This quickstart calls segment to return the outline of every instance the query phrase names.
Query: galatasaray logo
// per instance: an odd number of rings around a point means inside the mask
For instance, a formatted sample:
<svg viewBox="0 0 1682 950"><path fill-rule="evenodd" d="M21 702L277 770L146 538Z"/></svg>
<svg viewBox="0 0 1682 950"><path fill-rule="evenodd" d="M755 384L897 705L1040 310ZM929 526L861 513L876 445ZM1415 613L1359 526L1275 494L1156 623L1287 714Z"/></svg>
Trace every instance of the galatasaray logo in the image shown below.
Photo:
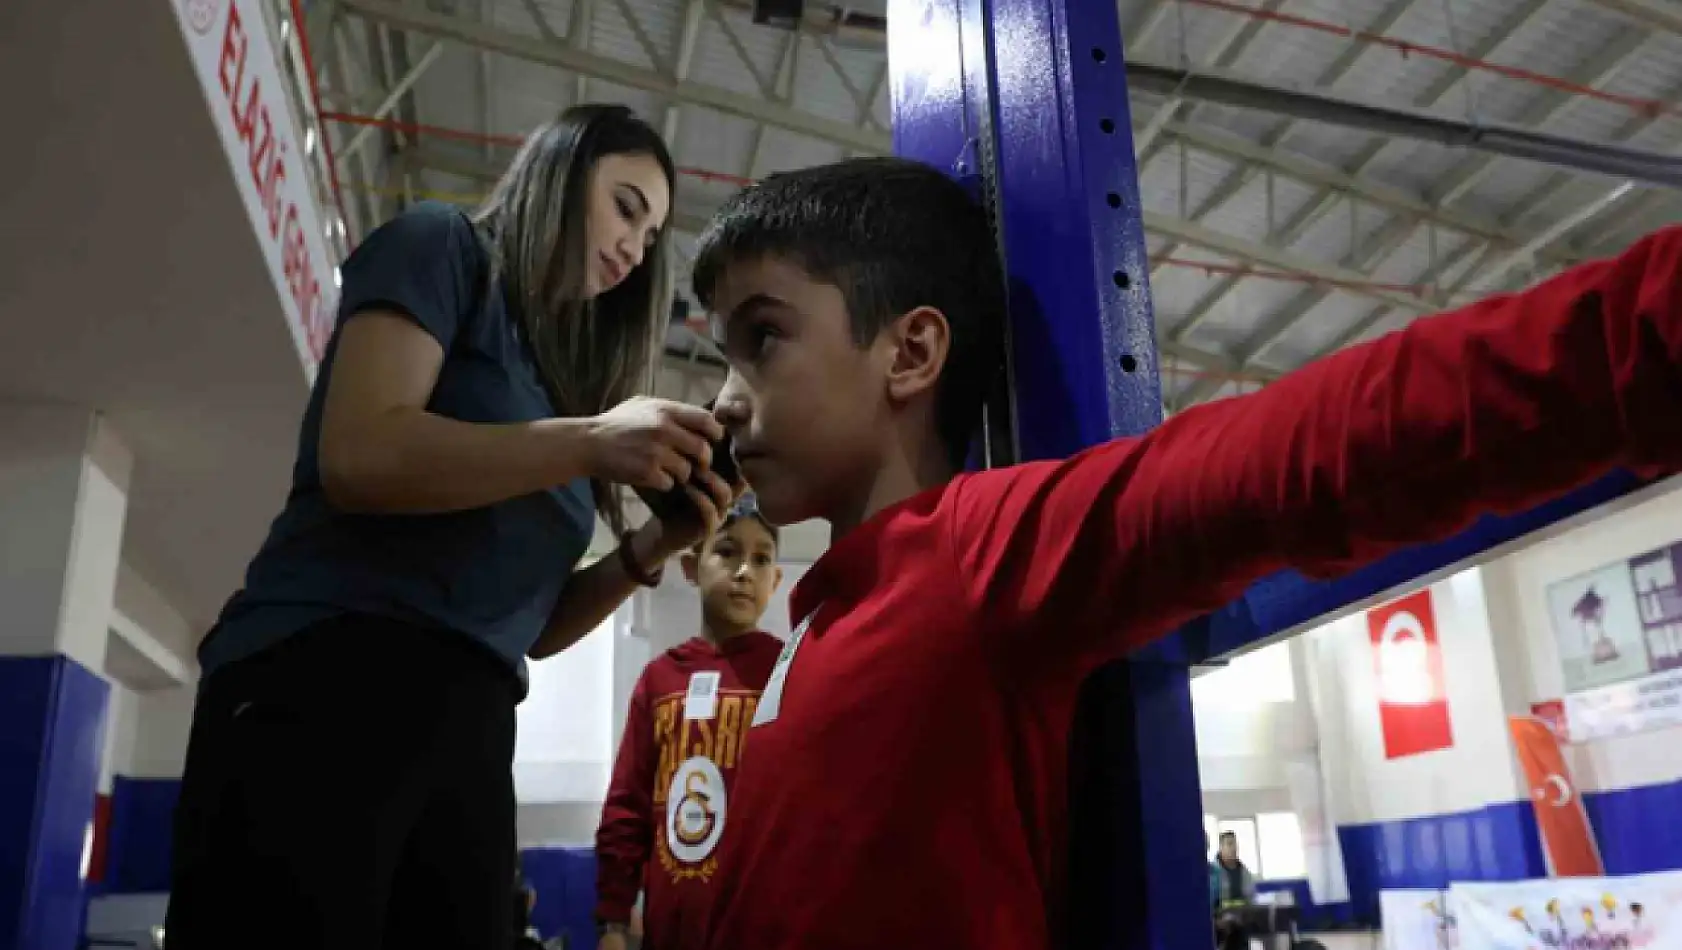
<svg viewBox="0 0 1682 950"><path fill-rule="evenodd" d="M218 14L220 4L215 0L185 0L184 10L187 21L192 30L201 35L206 35L214 24Z"/></svg>
<svg viewBox="0 0 1682 950"><path fill-rule="evenodd" d="M666 836L673 857L686 864L699 863L711 855L721 836L725 822L727 802L724 780L719 770L709 757L695 756L680 764L675 771L666 798Z"/></svg>

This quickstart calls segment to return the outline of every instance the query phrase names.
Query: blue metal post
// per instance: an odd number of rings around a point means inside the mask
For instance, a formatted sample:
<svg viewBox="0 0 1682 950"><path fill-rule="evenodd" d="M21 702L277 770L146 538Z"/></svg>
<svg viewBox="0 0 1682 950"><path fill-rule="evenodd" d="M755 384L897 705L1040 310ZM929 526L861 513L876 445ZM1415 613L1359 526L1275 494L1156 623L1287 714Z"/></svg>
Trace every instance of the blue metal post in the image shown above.
<svg viewBox="0 0 1682 950"><path fill-rule="evenodd" d="M894 0L888 12L896 152L978 179L993 209L1011 288L1011 366L1017 459L1061 457L1116 436L1140 433L1160 422L1160 403L1146 256L1116 5L1086 0ZM1070 904L1064 946L1121 950L1206 950L1212 943L1202 846L1200 796L1187 674L1183 649L1170 645L1095 676L1084 691L1071 753Z"/></svg>

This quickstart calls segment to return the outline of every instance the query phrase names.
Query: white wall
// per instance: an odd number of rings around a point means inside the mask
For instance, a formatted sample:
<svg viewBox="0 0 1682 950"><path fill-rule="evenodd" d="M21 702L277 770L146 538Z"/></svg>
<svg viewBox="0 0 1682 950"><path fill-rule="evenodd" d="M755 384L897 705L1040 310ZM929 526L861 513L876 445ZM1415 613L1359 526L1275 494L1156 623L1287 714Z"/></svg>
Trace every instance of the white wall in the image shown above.
<svg viewBox="0 0 1682 950"><path fill-rule="evenodd" d="M122 542L132 456L105 419L72 407L0 403L0 603L5 603L9 620L0 634L0 653L27 656L66 655L94 672L103 670L107 630Z"/></svg>
<svg viewBox="0 0 1682 950"><path fill-rule="evenodd" d="M178 779L183 771L197 681L197 665L193 655L198 635L167 599L126 563L117 568L104 674L112 689L106 722L105 750L102 764L100 791L109 791L113 777Z"/></svg>
<svg viewBox="0 0 1682 950"><path fill-rule="evenodd" d="M198 642L205 631L195 629L161 592L125 562L118 568L114 596L114 610L145 632L148 636L173 654L183 664L196 669L195 656Z"/></svg>
<svg viewBox="0 0 1682 950"><path fill-rule="evenodd" d="M1515 670L1506 700L1509 713L1528 714L1531 703L1562 698L1563 678L1558 646L1549 615L1546 588L1555 583L1682 539L1682 481L1655 496L1622 509L1564 535L1503 558L1488 568L1491 589L1501 591L1494 610L1496 642L1506 664ZM1682 780L1682 728L1670 728L1569 746L1567 754L1576 779L1584 791L1607 790Z"/></svg>
<svg viewBox="0 0 1682 950"><path fill-rule="evenodd" d="M602 804L599 799L591 801L547 803L520 802L517 811L517 841L520 848L547 847L562 847L585 848L593 847L596 831L600 821Z"/></svg>
<svg viewBox="0 0 1682 950"><path fill-rule="evenodd" d="M1316 744L1314 724L1295 682L1292 660L1293 643L1287 640L1236 658L1224 668L1198 676L1192 683L1194 720L1205 814L1235 817L1291 810L1285 767L1290 759L1313 754Z"/></svg>
<svg viewBox="0 0 1682 950"><path fill-rule="evenodd" d="M1453 737L1452 748L1391 760L1385 758L1379 714L1374 654L1364 614L1355 614L1306 634L1315 695L1314 703L1331 814L1340 826L1465 811L1524 796L1506 725L1481 568L1472 568L1431 586Z"/></svg>
<svg viewBox="0 0 1682 950"><path fill-rule="evenodd" d="M115 776L132 774L133 753L137 739L138 717L138 695L120 683L111 682L107 709L98 790L99 794L110 794Z"/></svg>
<svg viewBox="0 0 1682 950"><path fill-rule="evenodd" d="M614 684L613 655L616 629L627 622L623 608L573 647L553 657L530 664L530 691L517 711L518 728L514 772L517 797L523 804L602 800L612 765L612 720Z"/></svg>
<svg viewBox="0 0 1682 950"><path fill-rule="evenodd" d="M135 742L129 768L120 774L134 778L179 779L183 773L196 689L193 685L140 693L136 706Z"/></svg>

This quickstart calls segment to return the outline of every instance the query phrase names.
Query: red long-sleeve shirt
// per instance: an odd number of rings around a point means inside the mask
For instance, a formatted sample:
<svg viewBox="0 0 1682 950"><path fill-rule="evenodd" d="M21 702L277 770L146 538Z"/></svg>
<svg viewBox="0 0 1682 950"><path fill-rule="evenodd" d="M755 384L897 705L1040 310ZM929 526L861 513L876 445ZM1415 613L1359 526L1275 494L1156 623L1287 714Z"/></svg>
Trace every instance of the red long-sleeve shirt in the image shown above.
<svg viewBox="0 0 1682 950"><path fill-rule="evenodd" d="M798 584L790 609L805 626L767 686L732 798L753 820L730 824L707 935L693 943L717 950L819 950L888 946L1028 950L1053 946L1064 920L1068 743L1078 686L1092 669L1238 597L1251 581L1286 567L1332 577L1401 547L1449 536L1484 512L1521 510L1621 466L1652 476L1682 468L1682 229L1650 236L1616 259L1577 267L1527 292L1486 300L1324 359L1254 394L1186 410L1145 435L1106 443L1071 458L967 475L885 510L837 542Z"/></svg>
<svg viewBox="0 0 1682 950"><path fill-rule="evenodd" d="M717 646L696 637L652 660L640 676L629 702L627 720L597 835L598 920L626 922L640 890L647 890L644 910L645 946L657 950L676 944L683 933L697 934L718 868L716 848L728 816L741 811L730 806L729 791L761 690L784 644L768 633L753 632L732 638ZM685 707L693 686L712 695L711 704L699 697Z"/></svg>

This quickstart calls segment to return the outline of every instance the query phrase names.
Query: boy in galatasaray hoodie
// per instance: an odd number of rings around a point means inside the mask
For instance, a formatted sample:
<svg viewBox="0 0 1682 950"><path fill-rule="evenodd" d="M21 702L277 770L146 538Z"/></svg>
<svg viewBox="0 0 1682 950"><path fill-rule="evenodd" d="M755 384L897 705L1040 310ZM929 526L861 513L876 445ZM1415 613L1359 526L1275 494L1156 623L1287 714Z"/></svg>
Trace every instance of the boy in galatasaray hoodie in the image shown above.
<svg viewBox="0 0 1682 950"><path fill-rule="evenodd" d="M662 950L696 928L696 917L708 904L718 871L716 849L727 821L730 786L759 697L784 644L756 627L782 574L777 565L777 531L759 515L738 509L707 539L682 557L683 572L702 597L702 625L699 635L653 659L644 670L630 697L627 721L597 835L599 950L625 950L632 909L640 891L645 893L643 947Z"/></svg>

